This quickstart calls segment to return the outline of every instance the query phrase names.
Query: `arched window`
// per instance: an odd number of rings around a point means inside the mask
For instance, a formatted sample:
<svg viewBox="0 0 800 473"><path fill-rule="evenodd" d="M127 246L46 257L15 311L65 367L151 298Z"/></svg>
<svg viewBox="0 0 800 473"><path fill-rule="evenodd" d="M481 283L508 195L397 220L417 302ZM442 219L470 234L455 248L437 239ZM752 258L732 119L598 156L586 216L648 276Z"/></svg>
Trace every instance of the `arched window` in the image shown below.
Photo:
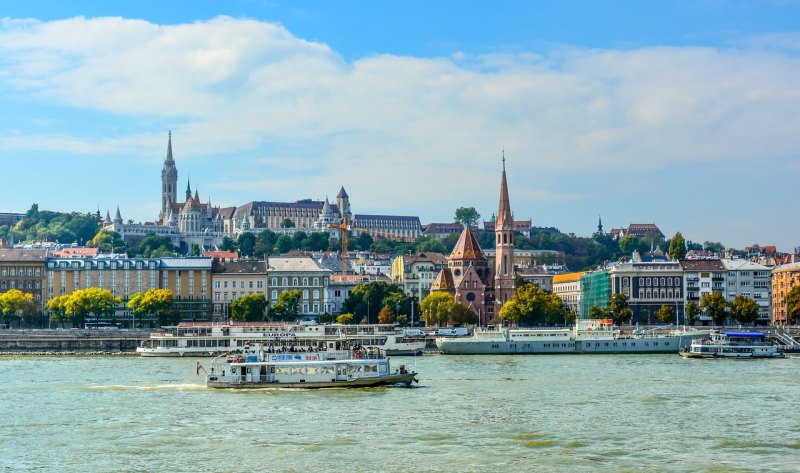
<svg viewBox="0 0 800 473"><path fill-rule="evenodd" d="M304 289L303 292L303 299L307 300L309 297L309 293L308 289Z"/></svg>
<svg viewBox="0 0 800 473"><path fill-rule="evenodd" d="M278 298L278 291L273 289L271 293L271 297L273 301L276 301Z"/></svg>
<svg viewBox="0 0 800 473"><path fill-rule="evenodd" d="M292 280L292 285L294 286L298 286L299 280L297 277L294 277Z"/></svg>

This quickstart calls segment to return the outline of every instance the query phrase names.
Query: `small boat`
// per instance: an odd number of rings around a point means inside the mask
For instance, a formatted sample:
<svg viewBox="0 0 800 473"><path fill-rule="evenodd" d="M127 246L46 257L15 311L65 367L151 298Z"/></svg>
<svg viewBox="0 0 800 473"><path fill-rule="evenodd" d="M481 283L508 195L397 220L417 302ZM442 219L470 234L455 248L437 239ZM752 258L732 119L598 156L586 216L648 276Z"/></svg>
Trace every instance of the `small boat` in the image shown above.
<svg viewBox="0 0 800 473"><path fill-rule="evenodd" d="M705 338L693 340L690 346L680 353L685 358L723 358L744 359L767 358L781 358L785 356L774 344L764 339L765 335L760 332L726 331L712 331L709 338Z"/></svg>
<svg viewBox="0 0 800 473"><path fill-rule="evenodd" d="M409 386L414 382L418 382L416 372L407 370L404 365L393 371L390 366L390 361L377 349L357 346L347 350L308 352L277 352L260 344L246 346L243 350L219 356L213 360L206 381L207 386L213 388L246 389L251 388L302 388L307 389L330 388L355 388L388 385L402 385ZM198 362L197 372L203 369Z"/></svg>

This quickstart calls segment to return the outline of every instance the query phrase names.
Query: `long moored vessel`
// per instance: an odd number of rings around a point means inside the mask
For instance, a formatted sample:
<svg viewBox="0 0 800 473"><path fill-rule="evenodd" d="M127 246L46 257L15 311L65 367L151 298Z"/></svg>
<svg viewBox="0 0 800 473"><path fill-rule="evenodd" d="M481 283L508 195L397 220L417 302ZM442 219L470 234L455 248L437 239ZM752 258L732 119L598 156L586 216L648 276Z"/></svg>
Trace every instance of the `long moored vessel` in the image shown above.
<svg viewBox="0 0 800 473"><path fill-rule="evenodd" d="M331 345L331 349L314 352L276 352L271 348L257 344L245 347L242 351L219 356L212 361L211 369L207 374L207 386L214 388L246 389L251 388L317 388L368 387L399 384L408 386L416 380L416 372L407 370L403 364L396 370L392 371L389 360L377 349L369 349L358 346L348 350L337 350Z"/></svg>
<svg viewBox="0 0 800 473"><path fill-rule="evenodd" d="M703 338L692 341L691 345L680 354L685 358L726 358L743 359L766 358L781 358L785 355L772 343L764 339L765 335L760 332L728 331L712 331L709 338Z"/></svg>
<svg viewBox="0 0 800 473"><path fill-rule="evenodd" d="M394 326L389 324L357 325L301 325L255 322L199 323L182 323L176 326L164 327L161 331L151 334L150 339L136 350L142 356L216 356L247 345L258 343L278 348L301 350L318 349L319 345L330 340L352 340L363 346L379 348L388 356L413 355L421 355L426 343L424 339L409 337L395 331Z"/></svg>
<svg viewBox="0 0 800 473"><path fill-rule="evenodd" d="M684 347L688 347L693 339L707 334L709 332L685 331L663 335L633 332L627 334L615 329L611 319L579 320L573 328L516 329L502 328L498 330L476 330L471 337L440 337L436 339L436 345L443 354L600 354L623 353L677 353Z"/></svg>

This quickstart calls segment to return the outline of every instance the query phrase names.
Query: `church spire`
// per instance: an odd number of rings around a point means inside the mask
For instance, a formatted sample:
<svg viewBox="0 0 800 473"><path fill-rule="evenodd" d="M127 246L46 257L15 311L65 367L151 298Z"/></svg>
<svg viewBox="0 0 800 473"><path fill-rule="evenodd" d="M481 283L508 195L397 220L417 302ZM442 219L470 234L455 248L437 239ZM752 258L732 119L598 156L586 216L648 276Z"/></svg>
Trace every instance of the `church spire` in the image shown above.
<svg viewBox="0 0 800 473"><path fill-rule="evenodd" d="M188 178L187 180L186 199L188 200L192 198L192 194L190 184L190 182Z"/></svg>
<svg viewBox="0 0 800 473"><path fill-rule="evenodd" d="M168 134L168 146L167 153L165 161L165 163L169 164L170 163L174 163L172 148L171 137L171 129Z"/></svg>
<svg viewBox="0 0 800 473"><path fill-rule="evenodd" d="M513 217L511 213L506 174L504 152L503 150L502 161L502 171L500 195L499 207L496 222L496 229L507 229L509 230L513 228Z"/></svg>

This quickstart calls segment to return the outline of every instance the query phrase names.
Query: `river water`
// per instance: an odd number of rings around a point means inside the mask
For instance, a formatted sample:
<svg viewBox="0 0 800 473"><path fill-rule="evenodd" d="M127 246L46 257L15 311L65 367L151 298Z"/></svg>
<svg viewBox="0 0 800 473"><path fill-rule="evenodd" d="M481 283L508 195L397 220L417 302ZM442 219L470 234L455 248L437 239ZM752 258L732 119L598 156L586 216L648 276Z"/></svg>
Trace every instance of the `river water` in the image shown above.
<svg viewBox="0 0 800 473"><path fill-rule="evenodd" d="M312 391L290 390L225 391L206 389L195 373L196 359L120 357L0 357L0 471L114 472L125 471L171 472L342 471L352 472L691 471L797 471L800 466L800 416L796 415L800 392L800 358L749 361L685 360L676 355L538 356L463 356L431 355L401 360L421 373L418 387Z"/></svg>

